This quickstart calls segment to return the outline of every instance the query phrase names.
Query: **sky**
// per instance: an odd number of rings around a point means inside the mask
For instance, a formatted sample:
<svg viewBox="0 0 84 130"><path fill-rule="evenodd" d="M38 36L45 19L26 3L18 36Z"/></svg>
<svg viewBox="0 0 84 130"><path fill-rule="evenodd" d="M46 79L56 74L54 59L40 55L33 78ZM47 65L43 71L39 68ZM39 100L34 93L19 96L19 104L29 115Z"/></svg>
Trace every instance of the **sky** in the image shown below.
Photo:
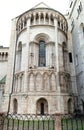
<svg viewBox="0 0 84 130"><path fill-rule="evenodd" d="M35 6L41 2L43 2L50 7L58 11L63 14L66 14L66 12L68 9L69 4L69 0L2 0L0 3L0 46L4 45L3 46L5 47L6 45L6 47L10 45L10 41L11 29L11 20L21 14Z"/></svg>

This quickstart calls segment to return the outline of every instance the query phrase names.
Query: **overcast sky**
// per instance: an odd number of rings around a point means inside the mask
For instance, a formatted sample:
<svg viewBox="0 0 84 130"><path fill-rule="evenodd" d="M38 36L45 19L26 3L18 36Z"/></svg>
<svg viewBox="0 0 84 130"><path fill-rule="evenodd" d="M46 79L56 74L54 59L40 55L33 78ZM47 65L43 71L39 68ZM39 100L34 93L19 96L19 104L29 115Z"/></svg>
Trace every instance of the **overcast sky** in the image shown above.
<svg viewBox="0 0 84 130"><path fill-rule="evenodd" d="M19 15L28 10L36 5L41 2L43 2L50 7L56 10L62 12L60 13L65 14L68 9L69 3L68 1L70 0L2 0L0 3L0 45L7 46L11 45L10 44L10 40L11 26L11 19Z"/></svg>

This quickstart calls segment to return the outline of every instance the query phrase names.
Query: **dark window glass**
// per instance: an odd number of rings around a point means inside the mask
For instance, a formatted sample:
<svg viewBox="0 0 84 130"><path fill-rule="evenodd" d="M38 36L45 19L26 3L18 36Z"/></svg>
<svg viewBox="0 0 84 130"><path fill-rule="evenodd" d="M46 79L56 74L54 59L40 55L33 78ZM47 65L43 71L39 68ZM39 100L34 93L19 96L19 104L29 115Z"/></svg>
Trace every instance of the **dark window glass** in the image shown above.
<svg viewBox="0 0 84 130"><path fill-rule="evenodd" d="M44 115L44 103L41 103L41 114Z"/></svg>
<svg viewBox="0 0 84 130"><path fill-rule="evenodd" d="M70 51L69 56L69 62L72 63L72 53Z"/></svg>
<svg viewBox="0 0 84 130"><path fill-rule="evenodd" d="M40 41L39 46L39 66L41 67L46 66L46 55L45 52L46 54L45 49L45 42L44 41Z"/></svg>

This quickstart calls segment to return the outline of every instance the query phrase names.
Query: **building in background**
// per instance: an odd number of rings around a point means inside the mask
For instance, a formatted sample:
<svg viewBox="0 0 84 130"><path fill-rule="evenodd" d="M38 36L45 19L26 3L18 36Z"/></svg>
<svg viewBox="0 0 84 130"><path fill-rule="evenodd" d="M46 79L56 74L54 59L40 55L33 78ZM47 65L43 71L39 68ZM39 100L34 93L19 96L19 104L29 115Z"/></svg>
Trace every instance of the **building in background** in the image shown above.
<svg viewBox="0 0 84 130"><path fill-rule="evenodd" d="M78 109L81 109L84 113L84 0L71 0L69 11L68 23L69 31L71 36L73 47L72 45L74 55L73 59L74 57L75 68L76 76L75 74L76 79L78 94Z"/></svg>
<svg viewBox="0 0 84 130"><path fill-rule="evenodd" d="M4 92L6 80L7 71L8 59L8 55L9 47L6 47L0 46L0 110L1 112L1 108L2 100Z"/></svg>

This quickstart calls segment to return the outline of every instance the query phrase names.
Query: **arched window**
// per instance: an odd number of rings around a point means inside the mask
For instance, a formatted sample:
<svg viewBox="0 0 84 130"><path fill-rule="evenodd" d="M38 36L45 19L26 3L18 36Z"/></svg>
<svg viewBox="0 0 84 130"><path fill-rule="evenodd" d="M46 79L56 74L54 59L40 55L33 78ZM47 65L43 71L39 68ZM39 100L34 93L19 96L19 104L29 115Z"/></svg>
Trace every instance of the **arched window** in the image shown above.
<svg viewBox="0 0 84 130"><path fill-rule="evenodd" d="M20 42L19 41L18 48L16 55L16 69L18 72L21 68L21 64L22 56L22 43Z"/></svg>
<svg viewBox="0 0 84 130"><path fill-rule="evenodd" d="M42 98L41 97L38 101L37 99L36 109L36 113L39 114L43 115L48 113L48 103L46 99Z"/></svg>
<svg viewBox="0 0 84 130"><path fill-rule="evenodd" d="M67 46L65 42L63 42L62 46L63 58L63 64L64 70L67 70L67 54L68 56L67 50Z"/></svg>
<svg viewBox="0 0 84 130"><path fill-rule="evenodd" d="M67 103L68 105L68 112L70 115L73 111L72 99L69 99Z"/></svg>
<svg viewBox="0 0 84 130"><path fill-rule="evenodd" d="M13 102L13 110L14 114L18 114L17 113L18 106L17 99L14 99Z"/></svg>
<svg viewBox="0 0 84 130"><path fill-rule="evenodd" d="M39 66L42 67L46 66L46 53L45 42L44 41L40 41L39 44Z"/></svg>

